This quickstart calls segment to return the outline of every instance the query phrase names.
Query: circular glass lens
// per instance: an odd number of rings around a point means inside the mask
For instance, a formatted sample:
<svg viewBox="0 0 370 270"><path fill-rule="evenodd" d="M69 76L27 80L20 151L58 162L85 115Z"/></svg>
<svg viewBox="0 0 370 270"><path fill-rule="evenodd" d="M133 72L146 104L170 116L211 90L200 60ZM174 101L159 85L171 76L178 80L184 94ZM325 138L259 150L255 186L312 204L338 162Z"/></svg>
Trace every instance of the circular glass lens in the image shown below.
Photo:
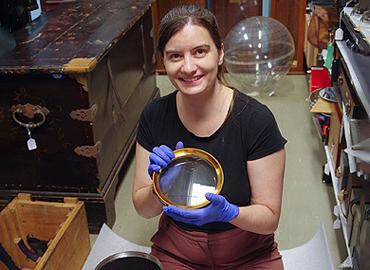
<svg viewBox="0 0 370 270"><path fill-rule="evenodd" d="M214 193L217 185L217 174L213 166L208 161L196 156L183 156L175 159L169 163L167 167L162 170L159 180L159 188L168 200L176 204L187 206L194 206L206 202L205 194L208 192Z"/></svg>

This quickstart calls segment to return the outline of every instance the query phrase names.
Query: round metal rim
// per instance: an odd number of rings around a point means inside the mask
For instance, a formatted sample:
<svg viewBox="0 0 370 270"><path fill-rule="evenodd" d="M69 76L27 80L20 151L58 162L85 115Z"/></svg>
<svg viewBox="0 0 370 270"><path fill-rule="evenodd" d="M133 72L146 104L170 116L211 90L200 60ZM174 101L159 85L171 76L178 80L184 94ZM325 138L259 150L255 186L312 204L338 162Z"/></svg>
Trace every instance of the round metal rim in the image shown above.
<svg viewBox="0 0 370 270"><path fill-rule="evenodd" d="M100 270L109 263L117 259L125 258L130 257L137 257L147 259L154 263L161 269L162 269L162 266L159 260L150 254L138 251L126 251L124 252L120 252L112 255L106 258L99 263L95 269L96 270Z"/></svg>
<svg viewBox="0 0 370 270"><path fill-rule="evenodd" d="M325 100L329 102L336 103L337 101L336 96L335 99L331 99L324 96L324 92L328 89L330 89L328 88L335 89L332 87L327 87L319 89L319 97L320 97Z"/></svg>
<svg viewBox="0 0 370 270"><path fill-rule="evenodd" d="M217 178L216 188L214 193L219 194L222 188L224 181L224 176L223 171L221 165L216 158L209 153L203 150L196 148L182 148L174 151L175 156L174 160L181 157L194 156L199 157L209 162L215 170ZM200 204L189 206L182 205L171 201L161 192L159 185L159 181L161 170L158 172L154 172L153 177L153 185L154 191L162 202L167 205L174 205L186 209L195 209L203 207L209 204L210 202L206 200L206 201Z"/></svg>

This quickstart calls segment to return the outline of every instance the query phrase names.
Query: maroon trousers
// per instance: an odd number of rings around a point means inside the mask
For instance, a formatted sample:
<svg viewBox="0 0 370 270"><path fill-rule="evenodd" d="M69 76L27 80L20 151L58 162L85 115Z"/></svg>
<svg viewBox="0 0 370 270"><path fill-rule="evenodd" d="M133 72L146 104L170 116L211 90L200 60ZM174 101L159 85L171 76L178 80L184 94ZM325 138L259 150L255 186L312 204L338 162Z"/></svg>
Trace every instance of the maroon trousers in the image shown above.
<svg viewBox="0 0 370 270"><path fill-rule="evenodd" d="M202 232L193 232L184 230L180 228L171 220L167 216L162 215L159 225L159 229L151 240L153 242L151 254L160 260L162 264L163 270L209 270L213 269L222 270L242 270L246 269L255 270L284 270L281 256L274 241L274 235L261 235L242 230L238 228L219 233L210 234Z"/></svg>

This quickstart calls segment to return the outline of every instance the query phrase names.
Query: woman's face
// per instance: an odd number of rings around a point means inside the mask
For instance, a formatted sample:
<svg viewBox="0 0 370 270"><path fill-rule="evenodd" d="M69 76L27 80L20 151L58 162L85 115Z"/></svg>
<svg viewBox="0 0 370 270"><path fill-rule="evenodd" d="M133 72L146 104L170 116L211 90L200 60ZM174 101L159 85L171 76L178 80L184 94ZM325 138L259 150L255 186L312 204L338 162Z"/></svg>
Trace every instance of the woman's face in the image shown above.
<svg viewBox="0 0 370 270"><path fill-rule="evenodd" d="M222 63L223 55L223 50L218 50L213 41L208 31L203 27L191 24L187 24L183 29L171 37L165 46L164 51L164 65L169 78L175 87L185 95L193 95L201 93L205 91L214 89L217 78L218 65Z"/></svg>

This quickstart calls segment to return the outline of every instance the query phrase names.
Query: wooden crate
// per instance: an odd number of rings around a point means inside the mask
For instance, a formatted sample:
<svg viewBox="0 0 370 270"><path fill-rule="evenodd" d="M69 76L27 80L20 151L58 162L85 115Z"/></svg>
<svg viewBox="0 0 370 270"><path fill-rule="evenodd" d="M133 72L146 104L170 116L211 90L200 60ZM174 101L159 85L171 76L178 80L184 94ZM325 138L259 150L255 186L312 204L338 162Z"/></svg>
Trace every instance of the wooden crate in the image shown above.
<svg viewBox="0 0 370 270"><path fill-rule="evenodd" d="M56 202L32 201L30 194L19 194L0 212L0 242L15 263L20 269L24 268L38 270L56 270L60 269L77 270L81 269L90 251L90 242L85 208L83 203L74 198L65 198L64 202ZM48 246L46 252L35 262L25 256L16 243L17 239L22 238L23 240L27 239L27 235L31 235L41 240L48 240ZM0 263L0 270L7 270L4 264Z"/></svg>

